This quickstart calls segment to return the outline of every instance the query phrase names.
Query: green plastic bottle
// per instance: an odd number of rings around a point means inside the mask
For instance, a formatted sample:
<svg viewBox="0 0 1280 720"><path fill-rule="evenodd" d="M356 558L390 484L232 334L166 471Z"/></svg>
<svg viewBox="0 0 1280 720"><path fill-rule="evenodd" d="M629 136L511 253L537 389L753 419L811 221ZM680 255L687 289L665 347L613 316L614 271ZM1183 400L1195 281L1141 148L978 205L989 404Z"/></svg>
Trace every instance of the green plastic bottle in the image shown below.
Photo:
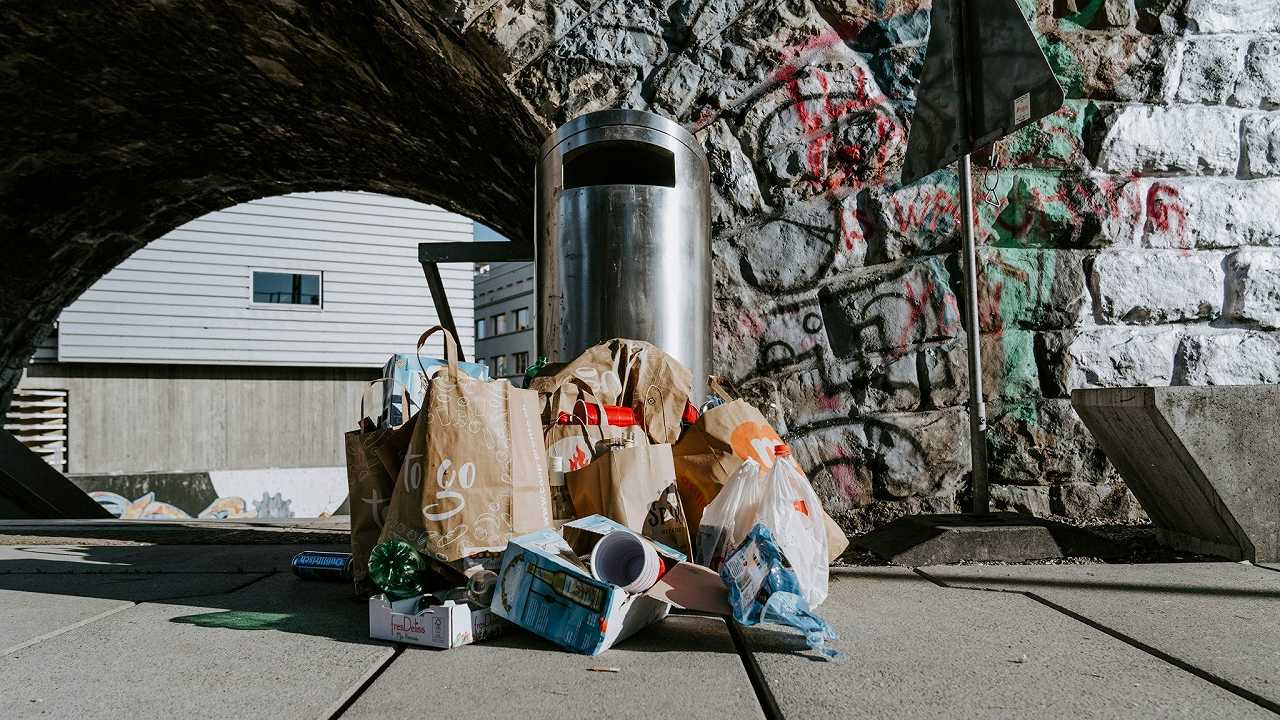
<svg viewBox="0 0 1280 720"><path fill-rule="evenodd" d="M422 595L425 591L423 584L424 576L428 568L426 560L407 542L397 539L391 539L378 544L371 552L369 562L369 577L385 594L389 600L398 600Z"/></svg>

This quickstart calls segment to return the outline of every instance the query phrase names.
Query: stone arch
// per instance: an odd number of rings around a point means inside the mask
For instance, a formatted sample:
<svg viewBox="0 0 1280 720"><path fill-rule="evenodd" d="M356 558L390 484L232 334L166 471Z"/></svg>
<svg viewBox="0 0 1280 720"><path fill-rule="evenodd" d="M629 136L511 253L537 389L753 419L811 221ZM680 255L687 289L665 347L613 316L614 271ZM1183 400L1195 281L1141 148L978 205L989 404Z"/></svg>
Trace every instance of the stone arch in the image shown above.
<svg viewBox="0 0 1280 720"><path fill-rule="evenodd" d="M391 3L339 3L315 9L288 2L155 4L106 17L102 9L68 8L52 13L10 6L1 20L6 71L0 102L17 111L2 136L4 168L0 173L0 227L5 259L0 268L0 405L35 346L57 313L95 280L149 240L205 213L258 197L310 190L366 189L432 203L477 219L514 238L527 234L534 150L546 129L511 91L489 61L427 8Z"/></svg>

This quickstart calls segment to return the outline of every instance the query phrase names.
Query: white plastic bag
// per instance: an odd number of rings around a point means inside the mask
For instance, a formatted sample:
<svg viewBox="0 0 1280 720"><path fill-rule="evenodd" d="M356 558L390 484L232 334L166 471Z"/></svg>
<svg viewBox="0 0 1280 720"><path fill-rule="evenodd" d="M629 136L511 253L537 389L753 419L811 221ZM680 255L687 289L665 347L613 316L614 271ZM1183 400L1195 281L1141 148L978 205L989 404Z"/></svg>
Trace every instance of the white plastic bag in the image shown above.
<svg viewBox="0 0 1280 720"><path fill-rule="evenodd" d="M762 490L758 520L769 528L778 546L796 574L804 597L812 609L818 607L827 597L829 571L826 530L820 509L820 502L808 480L790 457L790 449L780 444L775 450L775 461L765 477ZM747 525L739 532L748 533L751 526Z"/></svg>
<svg viewBox="0 0 1280 720"><path fill-rule="evenodd" d="M704 509L698 530L695 546L695 562L718 571L724 558L739 545L756 522L764 485L760 466L753 459L746 459L728 479L712 501Z"/></svg>

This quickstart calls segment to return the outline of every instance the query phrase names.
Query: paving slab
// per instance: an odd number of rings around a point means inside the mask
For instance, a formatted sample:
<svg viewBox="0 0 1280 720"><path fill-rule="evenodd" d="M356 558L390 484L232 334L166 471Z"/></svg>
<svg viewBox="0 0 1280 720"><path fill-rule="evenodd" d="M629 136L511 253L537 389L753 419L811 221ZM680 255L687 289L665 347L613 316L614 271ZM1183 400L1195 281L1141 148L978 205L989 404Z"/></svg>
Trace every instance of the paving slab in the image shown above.
<svg viewBox="0 0 1280 720"><path fill-rule="evenodd" d="M789 718L850 717L935 718L978 717L1012 718L1151 717L1220 718L1275 717L1259 706L1020 594L970 592L939 587L904 568L858 568L833 571L830 597L819 610L842 637L836 644L849 658L841 664L823 662L806 653L800 635L758 628L745 629L746 640L783 715Z"/></svg>
<svg viewBox="0 0 1280 720"><path fill-rule="evenodd" d="M1280 571L1280 563L1261 563L1262 567L1273 570Z"/></svg>
<svg viewBox="0 0 1280 720"><path fill-rule="evenodd" d="M923 568L924 572L952 586L1029 592L1146 645L1188 663L1280 706L1280 574L1238 562L1125 565L957 566Z"/></svg>
<svg viewBox="0 0 1280 720"><path fill-rule="evenodd" d="M763 718L761 708L723 620L718 618L674 615L595 657L566 652L546 641L523 632L484 643L445 651L408 647L345 712L342 719L392 720L398 718L448 717L452 720L504 718L544 718L598 720L605 717L662 720L670 718L723 718L733 720ZM596 672L592 668L616 668L618 672Z"/></svg>
<svg viewBox="0 0 1280 720"><path fill-rule="evenodd" d="M395 652L391 646L367 639L367 604L352 597L348 586L306 582L278 573L233 593L173 601L140 604L0 657L0 704L7 718L48 717L105 718L134 717L228 717L316 718L328 716Z"/></svg>
<svg viewBox="0 0 1280 720"><path fill-rule="evenodd" d="M290 559L303 550L342 551L331 545L106 545L40 545L0 545L0 575L15 573L66 573L89 574L134 573L255 573L290 572Z"/></svg>
<svg viewBox="0 0 1280 720"><path fill-rule="evenodd" d="M228 592L264 576L252 574L233 575L229 574L99 575L91 577L57 574L0 574L0 654L7 653L38 640L52 636L130 607L136 603L161 599Z"/></svg>

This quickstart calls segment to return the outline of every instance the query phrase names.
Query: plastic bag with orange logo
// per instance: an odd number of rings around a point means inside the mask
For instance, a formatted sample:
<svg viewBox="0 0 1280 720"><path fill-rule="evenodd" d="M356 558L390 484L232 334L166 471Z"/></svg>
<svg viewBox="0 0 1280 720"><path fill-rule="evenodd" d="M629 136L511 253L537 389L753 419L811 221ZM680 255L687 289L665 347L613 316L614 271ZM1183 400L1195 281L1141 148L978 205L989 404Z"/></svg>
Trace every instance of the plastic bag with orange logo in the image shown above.
<svg viewBox="0 0 1280 720"><path fill-rule="evenodd" d="M795 573L804 597L810 607L818 607L827 597L829 571L827 533L824 524L820 502L808 480L791 458L789 447L779 444L775 451L775 460L765 479L762 489L758 521L770 529L779 548Z"/></svg>
<svg viewBox="0 0 1280 720"><path fill-rule="evenodd" d="M710 388L728 402L707 410L692 426L687 429L673 449L678 489L690 528L701 528L704 509L714 500L746 460L753 461L766 473L774 466L774 450L783 440L760 411L712 377L709 382ZM821 521L826 533L827 560L834 560L848 547L848 540L841 529L815 499L811 511ZM788 460L793 470L808 482L800 466ZM742 535L734 537L732 547L742 540ZM705 551L713 557L716 550L711 548ZM702 550L694 547L700 557L704 554ZM750 527L749 523L740 532L745 533Z"/></svg>

